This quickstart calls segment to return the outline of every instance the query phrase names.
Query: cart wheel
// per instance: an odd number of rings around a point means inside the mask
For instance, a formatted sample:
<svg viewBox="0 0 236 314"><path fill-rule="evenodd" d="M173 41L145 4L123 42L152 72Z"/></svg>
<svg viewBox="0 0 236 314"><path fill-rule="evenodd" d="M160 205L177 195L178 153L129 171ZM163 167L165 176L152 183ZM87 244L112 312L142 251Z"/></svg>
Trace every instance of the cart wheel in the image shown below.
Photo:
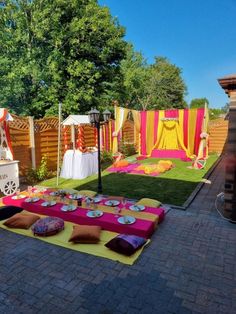
<svg viewBox="0 0 236 314"><path fill-rule="evenodd" d="M3 193L6 195L11 195L15 193L17 189L17 185L15 181L11 180L13 181L8 181L4 186Z"/></svg>

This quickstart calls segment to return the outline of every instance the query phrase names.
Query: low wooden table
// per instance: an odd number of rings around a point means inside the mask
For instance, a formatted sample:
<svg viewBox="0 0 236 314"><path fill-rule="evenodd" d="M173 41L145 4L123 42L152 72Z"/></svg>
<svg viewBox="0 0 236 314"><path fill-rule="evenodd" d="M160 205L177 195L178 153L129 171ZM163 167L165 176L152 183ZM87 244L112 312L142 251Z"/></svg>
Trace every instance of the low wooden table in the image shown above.
<svg viewBox="0 0 236 314"><path fill-rule="evenodd" d="M131 234L139 236L146 238L150 238L154 231L157 225L158 221L162 221L164 217L164 209L160 207L156 208L146 207L145 211L136 213L130 210L129 207L133 203L127 201L126 208L122 210L121 215L136 216L136 221L132 224L120 224L118 221L117 215L115 215L115 209L112 207L104 205L106 198L103 199L98 207L100 206L104 214L100 217L93 218L86 216L89 209L85 207L82 202L82 206L78 206L75 211L65 212L61 210L63 203L58 203L50 207L43 207L42 204L45 201L42 199L34 203L29 203L24 200L27 198L16 199L12 199L12 196L4 197L4 198L2 200L5 205L12 205L19 206L28 211L39 214L58 217L63 219L63 220L72 222L76 224L91 225L97 225L102 227L103 229L119 233ZM120 204L119 207L123 207Z"/></svg>

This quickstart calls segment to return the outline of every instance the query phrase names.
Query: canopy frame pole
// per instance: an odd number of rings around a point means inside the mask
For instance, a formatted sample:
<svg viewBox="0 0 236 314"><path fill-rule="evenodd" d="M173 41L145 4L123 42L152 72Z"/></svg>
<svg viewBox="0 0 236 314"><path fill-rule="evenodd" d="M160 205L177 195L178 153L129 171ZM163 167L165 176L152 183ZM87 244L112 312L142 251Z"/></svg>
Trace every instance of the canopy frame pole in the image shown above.
<svg viewBox="0 0 236 314"><path fill-rule="evenodd" d="M62 104L61 101L58 105L58 118L59 116L58 121L58 143L57 160L57 177L56 186L60 185L59 184L59 176L60 166L59 168L60 160L60 153L61 131L61 112Z"/></svg>

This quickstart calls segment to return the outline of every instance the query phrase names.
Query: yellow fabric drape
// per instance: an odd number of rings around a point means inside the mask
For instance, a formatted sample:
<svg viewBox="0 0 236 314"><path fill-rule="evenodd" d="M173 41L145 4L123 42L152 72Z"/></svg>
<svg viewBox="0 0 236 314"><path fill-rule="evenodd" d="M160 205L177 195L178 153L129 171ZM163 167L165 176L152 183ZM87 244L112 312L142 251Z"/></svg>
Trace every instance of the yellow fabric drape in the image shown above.
<svg viewBox="0 0 236 314"><path fill-rule="evenodd" d="M177 129L177 124L178 122L174 120L170 120L168 121L164 121L163 124L163 128L162 135L161 137L157 148L160 149L165 149L176 150L180 149L179 145Z"/></svg>
<svg viewBox="0 0 236 314"><path fill-rule="evenodd" d="M147 111L146 122L146 149L148 156L151 153L154 142L154 124L155 112L153 111Z"/></svg>
<svg viewBox="0 0 236 314"><path fill-rule="evenodd" d="M189 154L192 155L194 154L194 151L195 135L196 122L197 116L197 109L191 109L190 111L189 109L188 133L188 146Z"/></svg>
<svg viewBox="0 0 236 314"><path fill-rule="evenodd" d="M150 151L147 152L150 157L150 155L153 149L157 148L158 147L161 136L163 129L163 120L162 120L165 116L165 111L163 110L159 110L158 121L157 136L157 140L156 142Z"/></svg>
<svg viewBox="0 0 236 314"><path fill-rule="evenodd" d="M203 158L207 158L208 156L208 135L206 138L202 138L199 145L198 154L197 158L199 159ZM204 112L204 118L202 122L202 127L201 132L207 134L208 132L209 113L208 109L206 104L205 103ZM206 149L205 154L204 153L204 149Z"/></svg>
<svg viewBox="0 0 236 314"><path fill-rule="evenodd" d="M133 116L135 128L136 128L137 133L140 133L141 124L140 117L140 112L136 110L131 110Z"/></svg>
<svg viewBox="0 0 236 314"><path fill-rule="evenodd" d="M118 137L117 139L118 133L121 129L124 124L124 123L127 119L128 113L129 113L129 109L115 106L115 130L113 136L113 153L117 153L118 151Z"/></svg>
<svg viewBox="0 0 236 314"><path fill-rule="evenodd" d="M112 149L112 120L110 120L109 123L109 142L110 152Z"/></svg>
<svg viewBox="0 0 236 314"><path fill-rule="evenodd" d="M141 137L140 133L141 129L141 123L140 112L136 110L131 110L133 116L135 129L135 138L139 140L137 140L138 142L138 152L140 156L141 146Z"/></svg>
<svg viewBox="0 0 236 314"><path fill-rule="evenodd" d="M178 110L179 120L179 128L180 136L184 143L184 109L180 109Z"/></svg>
<svg viewBox="0 0 236 314"><path fill-rule="evenodd" d="M183 132L181 132L181 127L179 126L179 122L175 120L166 120L162 121L162 127L161 134L159 140L157 144L154 148L163 149L176 150L183 149L186 153L187 157L191 157L190 156L188 149L185 147L183 137Z"/></svg>

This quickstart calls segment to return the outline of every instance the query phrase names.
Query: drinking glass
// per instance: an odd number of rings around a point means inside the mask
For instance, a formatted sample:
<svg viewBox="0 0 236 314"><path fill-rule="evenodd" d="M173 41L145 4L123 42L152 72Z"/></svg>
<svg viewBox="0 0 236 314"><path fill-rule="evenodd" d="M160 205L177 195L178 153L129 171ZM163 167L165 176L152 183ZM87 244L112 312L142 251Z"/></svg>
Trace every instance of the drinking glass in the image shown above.
<svg viewBox="0 0 236 314"><path fill-rule="evenodd" d="M119 214L121 210L117 205L114 209L115 215L115 217L119 217Z"/></svg>
<svg viewBox="0 0 236 314"><path fill-rule="evenodd" d="M20 198L20 189L19 187L16 191L16 197L17 199Z"/></svg>
<svg viewBox="0 0 236 314"><path fill-rule="evenodd" d="M87 209L90 209L91 202L89 197L88 196L85 200L85 204Z"/></svg>
<svg viewBox="0 0 236 314"><path fill-rule="evenodd" d="M28 186L27 189L29 198L33 197L32 196L32 191L33 187L32 186Z"/></svg>
<svg viewBox="0 0 236 314"><path fill-rule="evenodd" d="M49 194L44 194L43 197L44 201L48 204L49 204Z"/></svg>
<svg viewBox="0 0 236 314"><path fill-rule="evenodd" d="M126 199L124 197L122 200L122 208L125 209L126 207Z"/></svg>

